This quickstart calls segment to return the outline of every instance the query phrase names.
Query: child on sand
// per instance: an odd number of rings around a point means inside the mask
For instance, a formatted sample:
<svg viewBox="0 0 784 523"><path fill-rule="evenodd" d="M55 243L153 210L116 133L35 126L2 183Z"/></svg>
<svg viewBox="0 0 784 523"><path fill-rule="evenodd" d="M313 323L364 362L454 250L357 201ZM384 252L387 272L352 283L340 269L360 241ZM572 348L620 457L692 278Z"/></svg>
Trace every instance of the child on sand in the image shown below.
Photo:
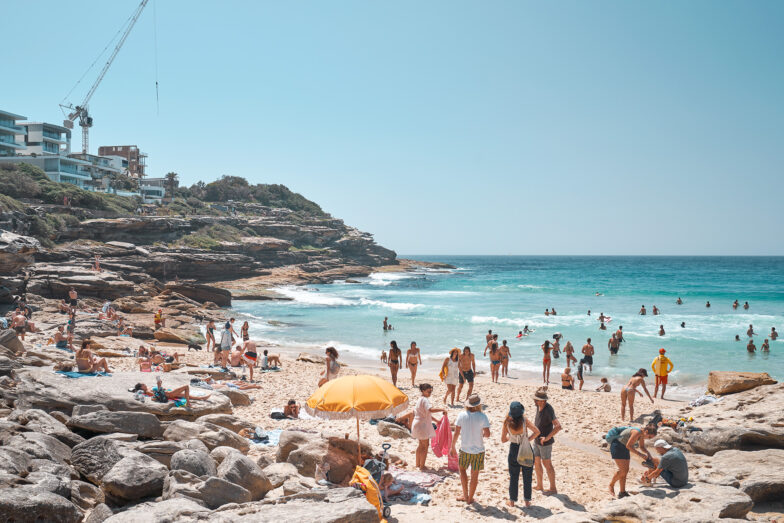
<svg viewBox="0 0 784 523"><path fill-rule="evenodd" d="M601 383L596 389L597 392L611 392L611 386L609 383L607 378L603 377L600 379Z"/></svg>

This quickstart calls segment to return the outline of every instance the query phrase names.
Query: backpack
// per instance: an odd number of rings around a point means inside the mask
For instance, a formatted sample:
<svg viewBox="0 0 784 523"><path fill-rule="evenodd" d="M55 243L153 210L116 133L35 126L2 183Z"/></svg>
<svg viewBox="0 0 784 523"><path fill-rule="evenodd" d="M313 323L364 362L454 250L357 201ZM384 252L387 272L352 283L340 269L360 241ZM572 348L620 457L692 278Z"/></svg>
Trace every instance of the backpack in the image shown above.
<svg viewBox="0 0 784 523"><path fill-rule="evenodd" d="M612 442L620 437L623 431L630 427L623 426L621 427L615 427L611 429L607 433L604 438L608 444L612 444Z"/></svg>

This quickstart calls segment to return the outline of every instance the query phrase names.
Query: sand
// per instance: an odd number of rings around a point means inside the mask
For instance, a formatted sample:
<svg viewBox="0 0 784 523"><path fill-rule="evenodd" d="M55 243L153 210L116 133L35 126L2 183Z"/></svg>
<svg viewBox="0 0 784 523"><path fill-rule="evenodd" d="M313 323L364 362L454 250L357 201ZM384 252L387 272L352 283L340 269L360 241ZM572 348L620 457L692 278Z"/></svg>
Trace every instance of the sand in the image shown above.
<svg viewBox="0 0 784 523"><path fill-rule="evenodd" d="M592 390L599 385L599 377L585 373L584 391L561 390L560 384L551 384L549 391L550 401L563 428L555 438L553 458L559 494L547 496L534 490L532 508L524 509L522 501L522 479L520 485L520 500L514 509L504 506L508 496L508 444L501 443L501 427L510 402L520 401L533 421L535 407L532 398L540 383L530 377L502 377L499 383L490 383L489 374L479 374L474 390L480 395L491 424L491 435L486 441L486 467L480 478L475 504L470 506L456 500L461 493L459 477L446 469L446 457L437 458L430 452L427 466L448 478L431 490L432 500L427 507L393 504L393 515L401 520L444 521L542 518L563 511L564 507L580 511L592 511L609 499L608 485L615 468L608 452L601 447L604 434L612 427L621 424L619 392L599 393ZM331 429L355 437L356 427L355 421L293 420L273 420L269 417L270 409L283 407L290 398L302 403L315 391L323 365L296 361L296 353L277 346L269 352L281 354L283 366L280 372L255 374L263 389L247 391L254 401L250 406L234 408L234 414L265 429L294 428L317 430ZM393 443L391 453L406 461L406 468L413 468L416 440L393 440L380 436L375 427L366 422L361 422L361 438L379 451L383 442ZM424 365L419 371L416 384L427 382L435 386L431 401L434 407L445 407L443 399L446 388L437 376L437 367ZM375 374L389 379L388 369L382 364L359 360L345 362L340 374ZM657 399L653 405L648 398L638 398L636 414L647 414L656 409L673 414L682 406L683 402ZM399 372L399 386L410 398L412 407L420 395L419 389L412 387L409 370ZM183 361L196 364L211 362L213 353L184 352ZM633 492L643 468L634 457L627 490ZM129 370L134 367L131 358L113 358L111 364L118 369ZM448 408L449 418L453 423L463 406ZM486 368L486 361L477 361L478 369ZM252 449L251 454L265 452Z"/></svg>

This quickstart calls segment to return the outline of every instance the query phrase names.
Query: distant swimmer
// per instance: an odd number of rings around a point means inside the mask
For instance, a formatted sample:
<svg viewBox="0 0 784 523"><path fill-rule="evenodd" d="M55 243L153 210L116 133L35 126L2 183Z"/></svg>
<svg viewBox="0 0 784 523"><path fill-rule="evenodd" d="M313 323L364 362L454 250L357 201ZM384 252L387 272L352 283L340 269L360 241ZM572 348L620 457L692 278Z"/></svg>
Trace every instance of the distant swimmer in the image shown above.
<svg viewBox="0 0 784 523"><path fill-rule="evenodd" d="M383 330L386 331L388 330L388 317L385 317L383 321Z"/></svg>
<svg viewBox="0 0 784 523"><path fill-rule="evenodd" d="M665 331L663 325L660 325L659 331L658 334L659 336L663 336L665 335Z"/></svg>
<svg viewBox="0 0 784 523"><path fill-rule="evenodd" d="M527 335L532 332L528 327L529 326L525 325L523 330L523 334L526 335Z"/></svg>
<svg viewBox="0 0 784 523"><path fill-rule="evenodd" d="M591 310L588 310L587 313L588 316L591 316Z"/></svg>
<svg viewBox="0 0 784 523"><path fill-rule="evenodd" d="M709 301L707 301L706 304L706 308L710 308L710 306L711 306Z"/></svg>
<svg viewBox="0 0 784 523"><path fill-rule="evenodd" d="M594 348L591 343L591 338L588 338L586 344L582 348L582 352L584 355L584 359L583 357L584 364L588 366L589 372L592 372L593 357L594 353Z"/></svg>
<svg viewBox="0 0 784 523"><path fill-rule="evenodd" d="M743 305L744 310L748 310L750 306L748 302L746 302L748 301L744 302L744 307Z"/></svg>
<svg viewBox="0 0 784 523"><path fill-rule="evenodd" d="M740 338L740 336L736 334L735 337L735 341L741 341Z"/></svg>
<svg viewBox="0 0 784 523"><path fill-rule="evenodd" d="M547 309L546 309L544 314L546 315L544 316L549 316L550 314L549 308Z"/></svg>
<svg viewBox="0 0 784 523"><path fill-rule="evenodd" d="M747 336L750 337L754 336L756 334L753 329L753 325L751 324L749 324L749 328L747 331Z"/></svg>
<svg viewBox="0 0 784 523"><path fill-rule="evenodd" d="M676 299L676 304L678 305L682 305L683 303L682 299L679 296L677 300Z"/></svg>
<svg viewBox="0 0 784 523"><path fill-rule="evenodd" d="M681 322L680 326L682 327L680 328L684 328L686 327L686 323L685 322Z"/></svg>
<svg viewBox="0 0 784 523"><path fill-rule="evenodd" d="M598 292L596 292L595 295L598 296L602 296L605 294Z"/></svg>
<svg viewBox="0 0 784 523"><path fill-rule="evenodd" d="M601 322L599 329L600 330L606 330L606 326L604 322Z"/></svg>
<svg viewBox="0 0 784 523"><path fill-rule="evenodd" d="M756 351L756 347L752 339L750 339L747 345L747 350L749 353L753 353Z"/></svg>
<svg viewBox="0 0 784 523"><path fill-rule="evenodd" d="M732 307L732 308L736 310L739 306L739 302L737 299L733 302Z"/></svg>
<svg viewBox="0 0 784 523"><path fill-rule="evenodd" d="M523 331L519 331L518 335L515 337L518 338L518 339L523 337L524 336Z"/></svg>
<svg viewBox="0 0 784 523"><path fill-rule="evenodd" d="M769 352L769 340L767 339L765 339L762 344L761 347L761 351L765 352Z"/></svg>
<svg viewBox="0 0 784 523"><path fill-rule="evenodd" d="M557 315L557 313L555 309L553 307L550 314L553 315Z"/></svg>
<svg viewBox="0 0 784 523"><path fill-rule="evenodd" d="M653 315L659 315L660 313L660 311L654 304L653 308L652 313L653 311Z"/></svg>
<svg viewBox="0 0 784 523"><path fill-rule="evenodd" d="M615 333L616 338L618 339L619 343L623 343L625 341L623 335L623 326L619 326L618 330Z"/></svg>
<svg viewBox="0 0 784 523"><path fill-rule="evenodd" d="M608 348L610 352L612 355L616 355L618 352L620 346L620 342L617 337L614 333L610 339L609 338L608 344Z"/></svg>
<svg viewBox="0 0 784 523"><path fill-rule="evenodd" d="M774 326L771 328L770 339L774 341L778 338L778 334Z"/></svg>
<svg viewBox="0 0 784 523"><path fill-rule="evenodd" d="M599 318L597 319L601 322L604 322L607 317L601 312Z"/></svg>
<svg viewBox="0 0 784 523"><path fill-rule="evenodd" d="M646 309L644 305L643 304L639 312L639 315L646 315L647 313Z"/></svg>

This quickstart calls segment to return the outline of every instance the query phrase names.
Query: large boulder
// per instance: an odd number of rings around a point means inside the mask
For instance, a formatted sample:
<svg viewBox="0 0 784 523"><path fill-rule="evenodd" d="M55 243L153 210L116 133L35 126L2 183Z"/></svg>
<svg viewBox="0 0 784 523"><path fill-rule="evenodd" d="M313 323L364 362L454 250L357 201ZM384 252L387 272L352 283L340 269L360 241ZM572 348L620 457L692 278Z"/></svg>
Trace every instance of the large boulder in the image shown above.
<svg viewBox="0 0 784 523"><path fill-rule="evenodd" d="M229 414L208 414L197 419L196 422L208 422L225 428L237 433L244 429L252 431L255 429L256 425L245 420Z"/></svg>
<svg viewBox="0 0 784 523"><path fill-rule="evenodd" d="M104 503L100 503L93 508L83 523L102 523L113 515L113 511Z"/></svg>
<svg viewBox="0 0 784 523"><path fill-rule="evenodd" d="M110 438L99 436L90 439L76 446L72 449L71 462L75 469L84 477L94 484L99 485L105 474L117 463L122 459L125 454L117 443Z"/></svg>
<svg viewBox="0 0 784 523"><path fill-rule="evenodd" d="M104 503L105 499L103 491L90 483L76 480L70 483L71 490L70 495L70 500L76 505L83 510L90 510L99 504Z"/></svg>
<svg viewBox="0 0 784 523"><path fill-rule="evenodd" d="M317 467L321 467L325 464L329 464L329 480L334 483L342 484L348 481L353 473L357 460L357 450L355 441L333 434L314 434L291 430L285 430L281 434L277 455L277 462L288 462L296 467L300 475L313 478ZM371 455L371 448L366 444L362 444L362 455Z"/></svg>
<svg viewBox="0 0 784 523"><path fill-rule="evenodd" d="M27 475L26 481L37 490L41 490L53 493L63 497L69 500L71 493L71 481L69 476L61 476L41 471L34 471Z"/></svg>
<svg viewBox="0 0 784 523"><path fill-rule="evenodd" d="M784 449L767 449L755 451L726 450L718 452L708 459L694 463L692 467L697 469L693 475L695 480L715 484L735 487L746 493L754 502L775 501L784 499Z"/></svg>
<svg viewBox="0 0 784 523"><path fill-rule="evenodd" d="M230 388L224 388L217 391L222 395L228 398L232 406L247 406L251 404L250 396L246 392Z"/></svg>
<svg viewBox="0 0 784 523"><path fill-rule="evenodd" d="M72 429L80 429L95 433L126 433L135 434L143 438L159 438L163 433L163 428L159 419L155 415L143 412L113 411L97 411L86 414L72 416L68 422L68 426Z"/></svg>
<svg viewBox="0 0 784 523"><path fill-rule="evenodd" d="M21 424L31 431L38 432L52 436L71 447L83 442L84 438L70 431L65 424L56 419L50 414L39 409L31 409L27 410L15 410L9 415L8 419Z"/></svg>
<svg viewBox="0 0 784 523"><path fill-rule="evenodd" d="M177 452L171 457L170 470L184 470L198 476L215 476L217 472L217 468L209 453L202 451L188 449L184 449Z"/></svg>
<svg viewBox="0 0 784 523"><path fill-rule="evenodd" d="M170 282L166 284L166 289L172 292L175 292L200 303L212 302L221 307L231 307L231 292L225 289L208 285L189 282Z"/></svg>
<svg viewBox="0 0 784 523"><path fill-rule="evenodd" d="M13 448L7 446L0 446L0 473L5 473L16 476L25 475L33 469L33 458L26 452L17 448Z"/></svg>
<svg viewBox="0 0 784 523"><path fill-rule="evenodd" d="M141 499L151 496L157 496L161 494L164 479L168 473L166 467L151 457L135 452L117 462L103 477L101 486L106 493L121 499L132 501Z"/></svg>
<svg viewBox="0 0 784 523"><path fill-rule="evenodd" d="M610 501L604 504L598 512L599 520L622 521L685 521L706 522L716 521L722 518L731 518L744 519L754 505L750 497L736 488L702 483L690 483L679 489L648 487L641 487L636 495Z"/></svg>
<svg viewBox="0 0 784 523"><path fill-rule="evenodd" d="M0 347L4 347L10 350L11 355L24 352L24 346L13 329L6 329L4 330L0 330Z"/></svg>
<svg viewBox="0 0 784 523"><path fill-rule="evenodd" d="M282 485L288 480L292 478L296 478L300 476L295 466L289 463L284 462L282 463L273 463L264 468L263 471L270 483L272 489L276 489Z"/></svg>
<svg viewBox="0 0 784 523"><path fill-rule="evenodd" d="M411 439L411 434L409 430L397 424L388 422L382 420L378 422L377 429L379 434L383 436L395 439Z"/></svg>
<svg viewBox="0 0 784 523"><path fill-rule="evenodd" d="M139 504L123 512L117 513L105 520L106 523L126 523L191 521L201 516L207 517L210 510L195 501L179 498L175 498L153 503L149 502Z"/></svg>
<svg viewBox="0 0 784 523"><path fill-rule="evenodd" d="M170 467L172 456L176 453L185 448L183 444L179 442L169 441L159 441L155 440L144 443L136 447L136 450L153 458L168 467Z"/></svg>
<svg viewBox="0 0 784 523"><path fill-rule="evenodd" d="M710 371L708 379L708 388L709 392L719 395L732 394L752 389L762 385L768 385L777 384L776 380L772 379L768 373L760 373L729 371Z"/></svg>
<svg viewBox="0 0 784 523"><path fill-rule="evenodd" d="M62 496L43 490L39 490L33 487L25 486L11 489L0 489L0 511L3 521L14 522L18 523L43 521L57 523L76 523L82 520L83 514L74 504Z"/></svg>
<svg viewBox="0 0 784 523"><path fill-rule="evenodd" d="M186 498L194 500L211 508L216 508L229 503L245 503L251 501L251 494L247 489L226 480L217 477L201 478L184 470L171 470L165 480L162 495L162 499L181 498Z"/></svg>
<svg viewBox="0 0 784 523"><path fill-rule="evenodd" d="M39 241L33 237L23 236L8 231L2 230L0 233L0 274L12 275L18 272L24 267L34 262L34 255L40 250L41 246Z"/></svg>
<svg viewBox="0 0 784 523"><path fill-rule="evenodd" d="M272 488L269 480L264 473L253 460L238 452L232 452L225 457L218 468L218 477L239 485L249 491L253 500L259 500Z"/></svg>
<svg viewBox="0 0 784 523"><path fill-rule="evenodd" d="M25 452L34 458L43 459L54 461L61 463L71 463L71 448L52 436L45 434L34 432L25 432L12 437L7 445L12 448L16 448Z"/></svg>
<svg viewBox="0 0 784 523"><path fill-rule="evenodd" d="M186 331L181 329L167 328L162 328L155 331L153 335L156 340L163 342L188 345L194 344L197 345L201 345L206 344L206 340L201 333L194 331Z"/></svg>
<svg viewBox="0 0 784 523"><path fill-rule="evenodd" d="M169 424L164 432L163 436L166 440L175 441L185 441L193 439L197 439L201 441L211 450L220 446L228 446L237 449L243 453L247 453L250 447L249 440L240 436L232 431L211 423L197 422L190 422L182 420L175 420Z"/></svg>

